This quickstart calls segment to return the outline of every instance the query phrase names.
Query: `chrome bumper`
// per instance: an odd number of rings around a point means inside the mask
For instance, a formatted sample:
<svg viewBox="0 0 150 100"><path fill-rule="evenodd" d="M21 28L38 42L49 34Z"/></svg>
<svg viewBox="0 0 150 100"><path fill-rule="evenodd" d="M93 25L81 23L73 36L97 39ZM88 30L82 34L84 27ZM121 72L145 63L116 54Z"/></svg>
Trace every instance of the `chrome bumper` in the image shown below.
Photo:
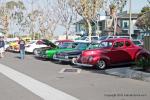
<svg viewBox="0 0 150 100"><path fill-rule="evenodd" d="M48 59L49 58L45 55L40 55L36 54L35 57L40 58Z"/></svg>
<svg viewBox="0 0 150 100"><path fill-rule="evenodd" d="M93 67L93 65L80 63L77 62L75 58L74 60L73 58L72 63L79 66L89 67Z"/></svg>
<svg viewBox="0 0 150 100"><path fill-rule="evenodd" d="M54 60L64 61L68 62L72 61L69 59L65 59L61 58L53 57Z"/></svg>

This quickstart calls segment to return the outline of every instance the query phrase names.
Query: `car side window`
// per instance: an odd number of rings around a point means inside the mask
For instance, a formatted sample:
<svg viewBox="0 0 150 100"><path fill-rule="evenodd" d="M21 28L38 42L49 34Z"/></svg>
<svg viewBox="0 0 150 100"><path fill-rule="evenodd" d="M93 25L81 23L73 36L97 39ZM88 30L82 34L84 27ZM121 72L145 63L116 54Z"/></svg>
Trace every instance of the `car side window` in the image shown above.
<svg viewBox="0 0 150 100"><path fill-rule="evenodd" d="M87 50L90 49L98 48L99 44L90 44L88 48L87 49Z"/></svg>
<svg viewBox="0 0 150 100"><path fill-rule="evenodd" d="M77 45L78 44L72 44L72 48L75 48Z"/></svg>
<svg viewBox="0 0 150 100"><path fill-rule="evenodd" d="M113 45L114 48L119 48L124 46L124 42L118 42L114 43L114 47Z"/></svg>
<svg viewBox="0 0 150 100"><path fill-rule="evenodd" d="M91 40L98 40L98 37L91 37Z"/></svg>
<svg viewBox="0 0 150 100"><path fill-rule="evenodd" d="M125 44L127 47L131 46L131 43L127 41L126 40Z"/></svg>

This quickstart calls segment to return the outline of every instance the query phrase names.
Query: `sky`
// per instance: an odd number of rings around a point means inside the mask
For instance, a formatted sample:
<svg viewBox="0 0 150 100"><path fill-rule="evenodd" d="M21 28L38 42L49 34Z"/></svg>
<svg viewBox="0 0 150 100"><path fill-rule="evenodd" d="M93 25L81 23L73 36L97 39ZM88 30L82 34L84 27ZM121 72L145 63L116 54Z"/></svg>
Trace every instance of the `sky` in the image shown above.
<svg viewBox="0 0 150 100"><path fill-rule="evenodd" d="M148 5L147 0L131 0L132 2L132 11L130 12L135 13L139 13L141 11L142 7L147 6ZM45 8L47 4L47 0L37 0L33 0L34 4L35 2L34 7L37 7L40 8L38 7ZM32 0L20 0L24 2L26 7L28 10L29 11L31 11L31 6L32 8L31 3ZM56 29L55 33L58 34L59 34L62 33L60 34L64 33L64 28L60 26ZM128 7L129 3L129 0L127 0L127 4L124 9L124 11L128 11L129 9L129 5ZM56 0L48 0L49 2L53 2ZM11 0L0 0L1 1L13 1ZM15 1L19 1L17 0L12 0Z"/></svg>
<svg viewBox="0 0 150 100"><path fill-rule="evenodd" d="M143 7L148 5L147 0L131 0L132 8L131 6L132 12L133 13L139 13ZM124 10L127 10L128 12L129 8L129 0L128 0L127 5L126 5ZM149 4L149 6L150 6L150 5Z"/></svg>
<svg viewBox="0 0 150 100"><path fill-rule="evenodd" d="M147 0L131 0L132 2L132 11L133 13L137 13L140 12L140 11L142 8L143 7L147 5L148 5ZM33 0L33 1L35 4L34 6L37 7L43 7L47 4L46 3L47 0ZM22 1L25 3L26 7L28 7L30 10L31 6L31 2L32 0L19 0ZM127 10L127 12L129 8L128 7L128 3L129 5L128 1L130 0L127 0L127 5L125 6L124 10ZM20 1L18 0L0 0L1 1ZM56 1L54 0L48 0L49 1Z"/></svg>

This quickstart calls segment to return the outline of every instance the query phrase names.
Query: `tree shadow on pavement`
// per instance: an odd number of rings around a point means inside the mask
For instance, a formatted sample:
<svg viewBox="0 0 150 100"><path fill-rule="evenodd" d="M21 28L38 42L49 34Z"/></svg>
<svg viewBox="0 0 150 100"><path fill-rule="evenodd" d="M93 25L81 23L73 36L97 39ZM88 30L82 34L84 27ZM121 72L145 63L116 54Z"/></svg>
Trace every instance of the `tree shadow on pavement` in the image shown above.
<svg viewBox="0 0 150 100"><path fill-rule="evenodd" d="M73 65L70 65L74 68L79 68L86 71L99 74L111 75L107 73L106 70L118 68L128 68L134 66L130 64L126 64L126 65L113 66L109 66L109 67L103 70L98 69L95 67L85 67Z"/></svg>

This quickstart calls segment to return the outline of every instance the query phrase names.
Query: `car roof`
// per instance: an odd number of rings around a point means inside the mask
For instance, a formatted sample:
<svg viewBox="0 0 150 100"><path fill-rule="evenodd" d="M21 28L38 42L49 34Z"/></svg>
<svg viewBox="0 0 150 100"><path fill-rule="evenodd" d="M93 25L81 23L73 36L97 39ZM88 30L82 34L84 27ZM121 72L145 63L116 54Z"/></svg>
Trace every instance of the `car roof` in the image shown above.
<svg viewBox="0 0 150 100"><path fill-rule="evenodd" d="M121 41L126 41L124 40L129 41L131 41L129 39L125 38L117 38L113 39L109 39L101 41L103 42L108 42Z"/></svg>
<svg viewBox="0 0 150 100"><path fill-rule="evenodd" d="M58 41L54 41L57 42L74 42L71 40L56 40Z"/></svg>

